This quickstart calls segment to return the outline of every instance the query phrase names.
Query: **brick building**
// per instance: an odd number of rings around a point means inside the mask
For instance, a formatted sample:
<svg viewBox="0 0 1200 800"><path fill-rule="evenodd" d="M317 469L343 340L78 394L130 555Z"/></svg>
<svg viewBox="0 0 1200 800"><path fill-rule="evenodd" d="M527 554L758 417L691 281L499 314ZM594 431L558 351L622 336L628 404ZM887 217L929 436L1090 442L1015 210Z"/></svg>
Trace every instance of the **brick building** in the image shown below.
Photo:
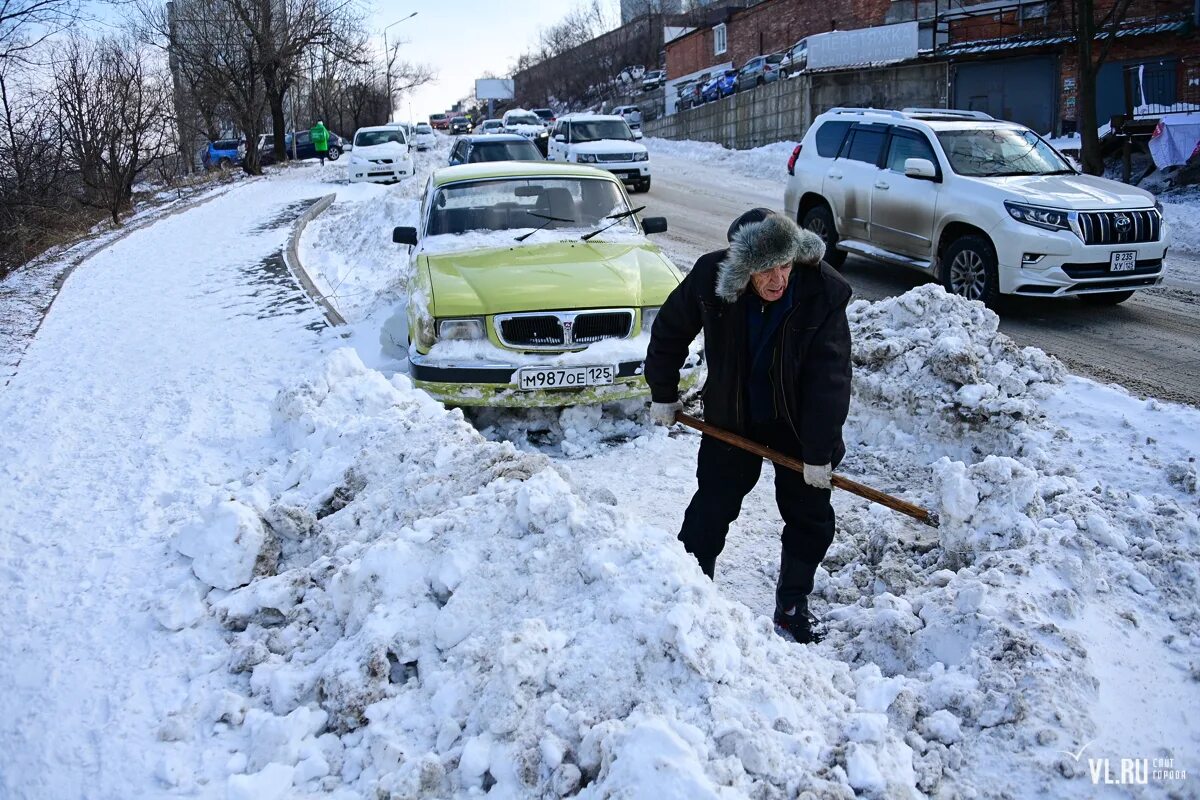
<svg viewBox="0 0 1200 800"><path fill-rule="evenodd" d="M749 8L716 8L695 30L666 44L666 67L669 81L731 62L735 67L756 55L782 51L803 37L834 30L851 30L919 19L923 29L920 61L945 61L951 64L950 104L1020 121L1040 131L1057 133L1074 130L1077 93L1073 6L1068 0L985 0L978 2L951 0L766 0ZM1173 110L1200 103L1200 5L1194 0L1133 0L1096 83L1098 119L1103 122L1124 109L1131 93L1134 106L1148 104ZM1097 0L1099 17L1114 0ZM1097 37L1101 47L1111 31L1103 31Z"/></svg>

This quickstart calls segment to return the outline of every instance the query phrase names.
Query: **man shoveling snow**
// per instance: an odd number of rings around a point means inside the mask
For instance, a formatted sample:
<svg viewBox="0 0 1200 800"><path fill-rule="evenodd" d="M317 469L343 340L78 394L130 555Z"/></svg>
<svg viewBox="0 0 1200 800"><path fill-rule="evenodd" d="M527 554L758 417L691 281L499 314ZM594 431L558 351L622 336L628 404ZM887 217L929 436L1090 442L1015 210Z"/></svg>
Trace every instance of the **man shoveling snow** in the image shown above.
<svg viewBox="0 0 1200 800"><path fill-rule="evenodd" d="M851 388L850 337L846 308L852 293L848 284L822 260L824 245L818 237L768 209L756 208L740 216L728 230L729 248L706 254L668 298L653 325L644 372L652 392L651 416L657 424L671 425L682 406L678 394L679 371L693 339L703 329L709 374L704 393L706 420L803 461L803 474L787 469L775 470L776 500L784 523L774 624L803 644L814 639L807 603L817 568L833 540L835 520L830 500L832 470L846 453L841 431L848 412ZM759 480L763 458L706 435L701 440L697 469L698 489L686 511L679 538L711 579L730 524L738 517L743 499Z"/></svg>

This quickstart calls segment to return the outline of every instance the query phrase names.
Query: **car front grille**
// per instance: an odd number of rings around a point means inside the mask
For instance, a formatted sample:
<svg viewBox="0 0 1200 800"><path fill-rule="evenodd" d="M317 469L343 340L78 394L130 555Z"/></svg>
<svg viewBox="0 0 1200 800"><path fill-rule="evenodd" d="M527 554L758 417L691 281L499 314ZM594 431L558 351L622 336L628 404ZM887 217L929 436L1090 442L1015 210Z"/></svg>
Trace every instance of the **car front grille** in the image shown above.
<svg viewBox="0 0 1200 800"><path fill-rule="evenodd" d="M1088 245L1101 245L1129 244L1159 241L1161 233L1161 215L1155 210L1079 212L1078 219L1084 243Z"/></svg>
<svg viewBox="0 0 1200 800"><path fill-rule="evenodd" d="M631 162L633 159L633 153L618 153L616 154L605 154L598 156L598 160L604 162Z"/></svg>
<svg viewBox="0 0 1200 800"><path fill-rule="evenodd" d="M378 158L376 159L371 159L372 163L377 164L392 164L392 158Z"/></svg>
<svg viewBox="0 0 1200 800"><path fill-rule="evenodd" d="M1120 277L1151 274L1161 272L1163 265L1162 259L1136 260L1134 269L1121 272L1112 272L1109 262L1081 263L1063 263L1061 269L1070 277L1074 279L1080 279L1110 277Z"/></svg>
<svg viewBox="0 0 1200 800"><path fill-rule="evenodd" d="M570 349L611 338L626 338L632 330L633 312L629 309L576 312L554 312L543 314L522 314L498 315L496 319L496 329L503 344L508 347L526 349Z"/></svg>

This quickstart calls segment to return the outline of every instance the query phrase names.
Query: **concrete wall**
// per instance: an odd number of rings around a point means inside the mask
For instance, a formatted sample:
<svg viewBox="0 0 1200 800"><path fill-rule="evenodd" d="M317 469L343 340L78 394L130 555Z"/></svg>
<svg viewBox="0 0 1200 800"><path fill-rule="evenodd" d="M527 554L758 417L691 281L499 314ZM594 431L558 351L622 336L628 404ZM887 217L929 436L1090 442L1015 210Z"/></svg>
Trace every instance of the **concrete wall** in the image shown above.
<svg viewBox="0 0 1200 800"><path fill-rule="evenodd" d="M769 84L720 100L644 123L643 129L646 136L716 142L730 148L747 149L782 140L799 140L817 115L834 106L866 106L878 108L929 107L947 107L947 66L944 62L887 68L810 74Z"/></svg>

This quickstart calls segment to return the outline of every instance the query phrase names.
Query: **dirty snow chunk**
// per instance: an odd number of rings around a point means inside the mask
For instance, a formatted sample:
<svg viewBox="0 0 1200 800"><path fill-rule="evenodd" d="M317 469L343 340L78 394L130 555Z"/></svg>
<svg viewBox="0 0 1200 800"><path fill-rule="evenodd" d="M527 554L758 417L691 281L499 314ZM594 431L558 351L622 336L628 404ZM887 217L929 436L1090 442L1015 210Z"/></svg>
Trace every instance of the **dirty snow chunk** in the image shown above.
<svg viewBox="0 0 1200 800"><path fill-rule="evenodd" d="M192 569L197 578L212 586L227 590L242 586L250 582L260 559L267 559L272 538L268 535L258 514L250 507L235 500L226 500L212 505L202 513L199 519L184 527L176 538L177 550L192 558Z"/></svg>
<svg viewBox="0 0 1200 800"><path fill-rule="evenodd" d="M988 456L982 461L969 466L943 457L933 464L934 479L940 501L941 523L939 534L943 546L947 551L969 558L976 554L993 550L1014 548L1029 542L1037 531L1037 525L1031 518L1042 502L1038 493L1037 473L1012 457Z"/></svg>
<svg viewBox="0 0 1200 800"><path fill-rule="evenodd" d="M230 776L227 787L227 800L280 800L292 796L292 790L294 767L273 762L260 771L252 774Z"/></svg>
<svg viewBox="0 0 1200 800"><path fill-rule="evenodd" d="M1006 336L998 332L999 318L982 304L946 292L940 285L930 284L879 302L855 301L847 310L852 333L854 371L854 394L858 403L886 408L898 423L908 416L911 424L928 433L960 435L974 428L1010 429L1018 421L1040 415L1037 399L1048 385L1061 383L1066 372L1059 362L1034 348L1019 348Z"/></svg>
<svg viewBox="0 0 1200 800"><path fill-rule="evenodd" d="M927 717L922 721L921 730L922 734L925 738L939 741L945 744L952 744L962 740L962 735L959 720L954 714L945 709L940 709Z"/></svg>
<svg viewBox="0 0 1200 800"><path fill-rule="evenodd" d="M590 787L580 794L580 798L624 796L652 797L658 800L699 800L722 797L721 792L705 774L701 759L709 754L696 752L696 743L703 738L698 730L681 722L671 723L665 719L649 717L605 737L601 744L603 761L596 790Z"/></svg>

